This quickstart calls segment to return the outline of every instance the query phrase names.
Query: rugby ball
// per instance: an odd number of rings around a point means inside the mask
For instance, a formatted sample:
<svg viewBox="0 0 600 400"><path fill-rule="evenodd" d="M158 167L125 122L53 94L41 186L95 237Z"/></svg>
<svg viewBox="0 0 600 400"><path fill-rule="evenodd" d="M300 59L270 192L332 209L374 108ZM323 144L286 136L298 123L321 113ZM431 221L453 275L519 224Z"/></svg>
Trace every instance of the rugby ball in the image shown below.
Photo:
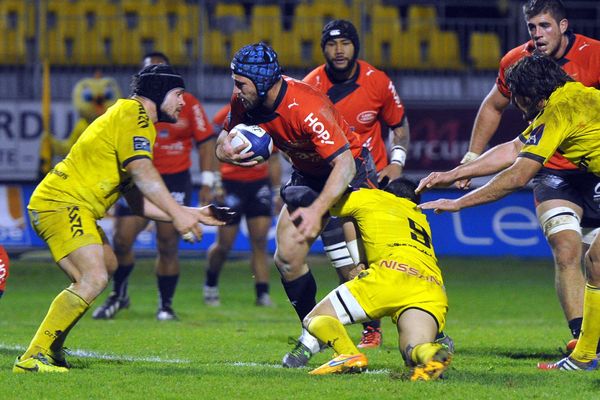
<svg viewBox="0 0 600 400"><path fill-rule="evenodd" d="M251 151L255 154L244 161L256 161L259 163L266 161L271 155L273 148L273 142L271 137L264 129L257 125L237 124L232 130L235 134L231 142L232 147L236 148L242 145L246 145L240 154L244 154Z"/></svg>

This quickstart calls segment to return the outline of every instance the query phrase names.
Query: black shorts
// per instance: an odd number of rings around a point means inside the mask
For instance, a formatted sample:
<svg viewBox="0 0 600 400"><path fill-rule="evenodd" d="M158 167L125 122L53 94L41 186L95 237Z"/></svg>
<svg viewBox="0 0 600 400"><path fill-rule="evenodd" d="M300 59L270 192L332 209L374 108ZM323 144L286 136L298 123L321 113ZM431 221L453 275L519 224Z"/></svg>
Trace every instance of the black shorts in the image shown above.
<svg viewBox="0 0 600 400"><path fill-rule="evenodd" d="M581 227L596 227L600 226L600 178L594 174L571 170L557 170L546 168L542 168L537 174L533 181L533 191L536 204L549 200L557 199L569 201L576 204L583 209L583 217L581 223Z"/></svg>
<svg viewBox="0 0 600 400"><path fill-rule="evenodd" d="M329 176L317 177L308 176L293 167L291 176L289 180L281 189L281 198L291 209L310 206L322 190ZM360 188L377 188L377 174L376 167L370 152L367 148L363 147L360 157L355 158L356 171L356 175L350 183L347 191L351 191Z"/></svg>
<svg viewBox="0 0 600 400"><path fill-rule="evenodd" d="M188 170L178 173L161 175L169 191L178 204L186 206L190 206L191 202L192 188L193 188L190 174ZM115 216L120 217L134 215L123 197L117 202L115 209Z"/></svg>
<svg viewBox="0 0 600 400"><path fill-rule="evenodd" d="M273 194L269 178L253 181L237 181L224 179L222 182L225 193L224 201L222 205L226 206L237 212L236 218L227 225L239 225L242 215L246 215L246 219L250 219L256 217L271 217L273 208Z"/></svg>

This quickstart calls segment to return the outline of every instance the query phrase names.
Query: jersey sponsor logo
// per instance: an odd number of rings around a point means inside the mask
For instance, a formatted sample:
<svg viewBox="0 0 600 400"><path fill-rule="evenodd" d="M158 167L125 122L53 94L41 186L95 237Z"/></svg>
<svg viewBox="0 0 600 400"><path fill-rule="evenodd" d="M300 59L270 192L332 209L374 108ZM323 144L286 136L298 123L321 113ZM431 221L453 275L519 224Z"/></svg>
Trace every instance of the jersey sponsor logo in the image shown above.
<svg viewBox="0 0 600 400"><path fill-rule="evenodd" d="M424 275L417 269L410 266L406 264L399 263L393 260L381 260L379 264L380 267L385 267L385 268L401 272L427 281L439 285L437 286L442 286L441 282L437 280L434 276L430 276Z"/></svg>
<svg viewBox="0 0 600 400"><path fill-rule="evenodd" d="M0 258L0 286L4 284L4 282L6 279L8 271L7 270L6 265L4 260Z"/></svg>
<svg viewBox="0 0 600 400"><path fill-rule="evenodd" d="M57 170L53 168L49 173L56 175L65 180L68 178L68 174L65 173L61 171Z"/></svg>
<svg viewBox="0 0 600 400"><path fill-rule="evenodd" d="M161 129L158 133L158 137L163 138L168 138L169 136L169 131L166 129Z"/></svg>
<svg viewBox="0 0 600 400"><path fill-rule="evenodd" d="M377 111L369 110L368 111L364 111L357 115L356 120L360 123L364 124L368 124L376 119L377 115Z"/></svg>
<svg viewBox="0 0 600 400"><path fill-rule="evenodd" d="M207 129L207 123L205 119L201 110L200 105L196 104L192 106L192 108L197 127L199 130L204 131Z"/></svg>
<svg viewBox="0 0 600 400"><path fill-rule="evenodd" d="M540 141L542 137L545 126L545 124L541 124L541 125L533 129L529 137L525 143L525 145L537 145Z"/></svg>
<svg viewBox="0 0 600 400"><path fill-rule="evenodd" d="M322 122L320 122L318 118L312 113L308 114L304 120L304 122L308 122L308 126L312 129L313 132L317 134L317 137L321 139L321 143L326 144L334 144L334 141L330 140L331 139L331 135Z"/></svg>
<svg viewBox="0 0 600 400"><path fill-rule="evenodd" d="M150 145L150 141L148 138L140 136L134 136L133 139L133 143L134 151L145 151L150 152L151 150Z"/></svg>
<svg viewBox="0 0 600 400"><path fill-rule="evenodd" d="M578 50L580 51L584 49L586 47L590 46L589 43L585 43L579 47Z"/></svg>
<svg viewBox="0 0 600 400"><path fill-rule="evenodd" d="M403 106L400 100L400 98L395 88L394 84L390 81L388 85L388 88L392 94L395 102L398 108L402 108Z"/></svg>
<svg viewBox="0 0 600 400"><path fill-rule="evenodd" d="M73 238L80 236L84 234L82 226L81 218L79 214L79 207L67 207L68 211L70 228Z"/></svg>
<svg viewBox="0 0 600 400"><path fill-rule="evenodd" d="M295 98L294 98L292 103L288 104L288 109L290 109L295 106L299 106L299 103L297 103Z"/></svg>
<svg viewBox="0 0 600 400"><path fill-rule="evenodd" d="M137 125L141 128L147 128L149 125L149 118L144 108L140 103L137 110L139 111Z"/></svg>

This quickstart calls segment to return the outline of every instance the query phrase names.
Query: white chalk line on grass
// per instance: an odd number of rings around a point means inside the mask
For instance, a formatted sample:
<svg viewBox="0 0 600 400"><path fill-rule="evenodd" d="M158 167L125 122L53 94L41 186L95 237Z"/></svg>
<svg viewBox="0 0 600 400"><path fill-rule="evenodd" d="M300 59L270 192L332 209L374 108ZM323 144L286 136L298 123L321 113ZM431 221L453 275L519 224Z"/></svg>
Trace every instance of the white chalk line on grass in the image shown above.
<svg viewBox="0 0 600 400"><path fill-rule="evenodd" d="M147 357L140 357L125 355L120 355L101 353L80 349L69 349L67 354L77 357L114 361L137 362L145 362L171 364L191 364L195 361L184 359L176 359L162 358L157 356ZM233 362L201 363L197 364L209 366L222 365L237 367L255 368L253 367L279 369L284 368L279 364L275 364L251 362L242 362L237 361ZM0 350L19 351L24 351L26 347L19 345L10 345L0 342ZM388 374L390 371L386 369L378 369L374 370L368 370L366 374Z"/></svg>

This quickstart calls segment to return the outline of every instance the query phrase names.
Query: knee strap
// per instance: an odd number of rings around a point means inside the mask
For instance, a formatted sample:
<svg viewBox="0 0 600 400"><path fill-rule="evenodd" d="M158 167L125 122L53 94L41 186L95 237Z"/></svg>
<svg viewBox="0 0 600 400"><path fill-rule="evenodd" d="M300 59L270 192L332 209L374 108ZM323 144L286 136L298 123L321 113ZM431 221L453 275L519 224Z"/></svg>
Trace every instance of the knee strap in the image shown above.
<svg viewBox="0 0 600 400"><path fill-rule="evenodd" d="M573 230L581 235L580 218L571 208L565 207L555 207L542 214L539 218L539 223L547 239L552 235L565 230Z"/></svg>

